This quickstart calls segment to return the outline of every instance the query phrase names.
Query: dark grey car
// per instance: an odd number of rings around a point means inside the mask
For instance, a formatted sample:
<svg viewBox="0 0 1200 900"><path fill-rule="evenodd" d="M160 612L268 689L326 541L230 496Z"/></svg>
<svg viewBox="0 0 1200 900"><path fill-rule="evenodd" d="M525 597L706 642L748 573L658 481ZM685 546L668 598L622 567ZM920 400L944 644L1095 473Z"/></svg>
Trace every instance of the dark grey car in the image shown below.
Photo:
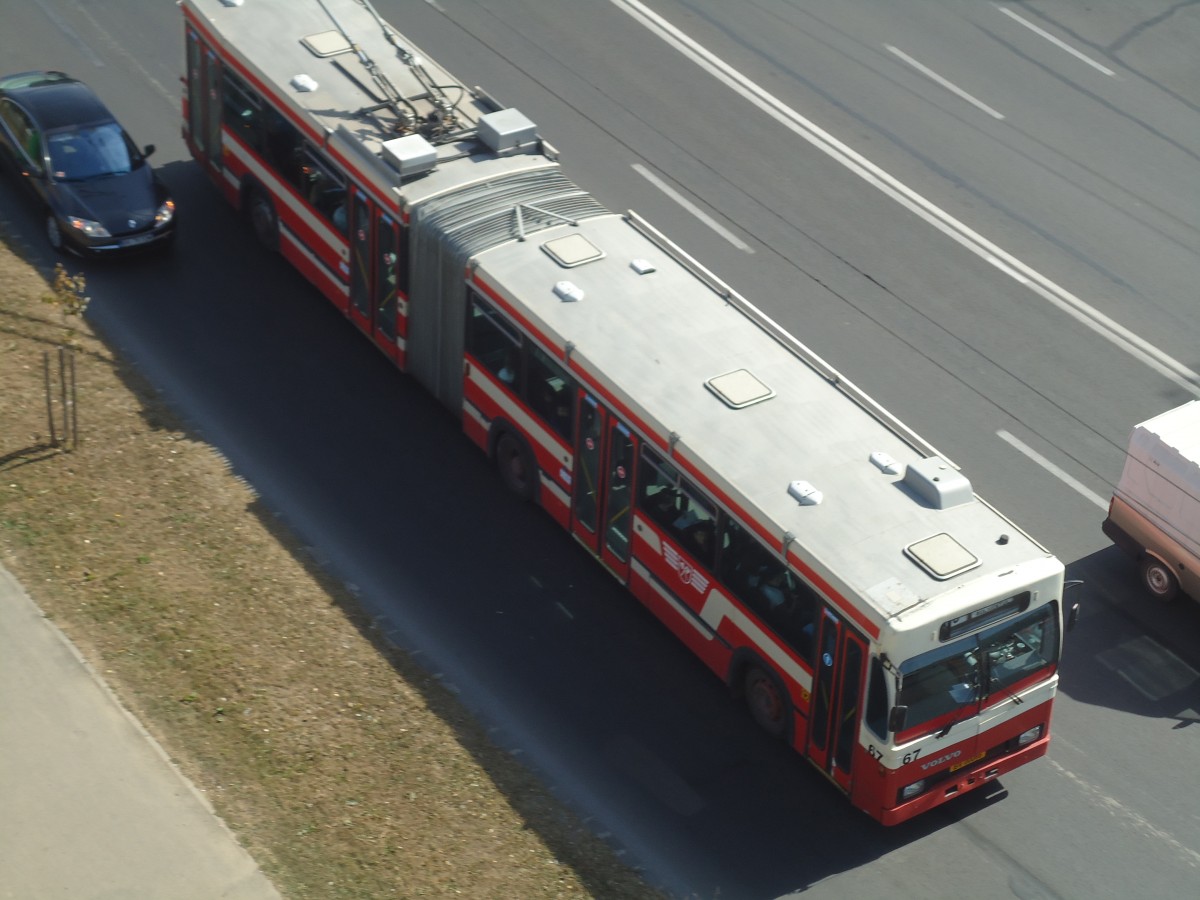
<svg viewBox="0 0 1200 900"><path fill-rule="evenodd" d="M60 72L25 72L0 78L0 159L43 208L47 238L56 250L68 250L87 257L169 247L174 238L176 221L174 202L146 159L154 150L153 144L139 150L108 109L85 84Z"/></svg>

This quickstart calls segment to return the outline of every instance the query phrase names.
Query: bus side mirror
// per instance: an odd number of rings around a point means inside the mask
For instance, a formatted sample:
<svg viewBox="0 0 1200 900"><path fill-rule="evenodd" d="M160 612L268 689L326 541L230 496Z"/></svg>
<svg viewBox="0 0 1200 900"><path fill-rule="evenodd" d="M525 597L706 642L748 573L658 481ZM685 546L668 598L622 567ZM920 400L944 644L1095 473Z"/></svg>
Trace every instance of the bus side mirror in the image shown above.
<svg viewBox="0 0 1200 900"><path fill-rule="evenodd" d="M888 727L890 732L897 733L904 730L907 716L907 706L898 705L891 708L888 720Z"/></svg>
<svg viewBox="0 0 1200 900"><path fill-rule="evenodd" d="M1067 630L1071 630L1077 625L1081 611L1081 603L1077 602L1070 606L1067 614L1066 625ZM1085 583L1081 580L1071 580L1064 583L1064 596L1067 591L1080 586Z"/></svg>

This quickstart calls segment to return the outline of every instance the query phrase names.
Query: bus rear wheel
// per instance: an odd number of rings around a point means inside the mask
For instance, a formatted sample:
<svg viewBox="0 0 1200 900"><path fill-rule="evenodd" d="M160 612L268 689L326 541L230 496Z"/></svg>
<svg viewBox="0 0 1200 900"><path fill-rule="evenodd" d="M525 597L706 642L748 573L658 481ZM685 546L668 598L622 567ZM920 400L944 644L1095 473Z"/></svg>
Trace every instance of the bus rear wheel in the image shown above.
<svg viewBox="0 0 1200 900"><path fill-rule="evenodd" d="M752 717L757 724L772 736L783 738L788 720L786 695L777 679L758 665L751 665L746 671L743 681L744 696Z"/></svg>
<svg viewBox="0 0 1200 900"><path fill-rule="evenodd" d="M537 482L537 470L531 453L525 443L511 432L505 431L497 440L495 455L496 464L501 477L506 487L524 500L529 501L533 499Z"/></svg>
<svg viewBox="0 0 1200 900"><path fill-rule="evenodd" d="M1163 602L1171 602L1177 598L1179 587L1178 580L1167 565L1154 557L1146 556L1141 563L1141 575L1143 584L1151 595Z"/></svg>

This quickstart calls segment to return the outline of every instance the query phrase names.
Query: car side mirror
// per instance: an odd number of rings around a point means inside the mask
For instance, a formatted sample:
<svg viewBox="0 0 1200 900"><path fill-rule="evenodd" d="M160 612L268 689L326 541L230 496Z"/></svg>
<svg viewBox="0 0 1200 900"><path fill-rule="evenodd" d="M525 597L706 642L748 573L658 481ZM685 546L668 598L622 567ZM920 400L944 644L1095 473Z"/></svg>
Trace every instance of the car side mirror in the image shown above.
<svg viewBox="0 0 1200 900"><path fill-rule="evenodd" d="M904 730L907 717L907 706L898 705L891 708L888 720L888 727L890 732L897 733Z"/></svg>
<svg viewBox="0 0 1200 900"><path fill-rule="evenodd" d="M156 145L152 144L147 144L143 149L142 153L144 157L148 157L152 155L156 150Z"/></svg>

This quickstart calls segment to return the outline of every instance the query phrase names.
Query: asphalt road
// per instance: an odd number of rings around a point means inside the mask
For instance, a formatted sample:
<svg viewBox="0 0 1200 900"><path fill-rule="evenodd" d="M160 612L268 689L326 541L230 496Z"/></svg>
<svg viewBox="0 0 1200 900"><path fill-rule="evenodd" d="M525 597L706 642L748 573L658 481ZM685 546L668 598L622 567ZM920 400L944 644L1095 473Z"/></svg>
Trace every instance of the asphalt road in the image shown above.
<svg viewBox="0 0 1200 900"><path fill-rule="evenodd" d="M805 890L817 896L1092 898L1191 896L1200 867L1200 792L1191 776L1200 763L1200 606L1155 607L1139 595L1132 566L1107 544L1098 527L1131 425L1199 393L1188 370L1200 368L1194 294L1198 278L1199 13L1169 2L1073 3L653 1L648 10L628 0L377 2L380 12L442 65L522 110L563 153L567 172L614 210L634 207L964 467L977 490L1047 544L1086 585L1084 620L1068 639L1051 756L1006 777L993 796L970 796L894 830L872 826L791 753L760 736L718 683L540 513L512 501L445 411L395 371L280 260L264 256L188 160L178 136L182 34L172 3L39 1L7 11L0 52L7 68L60 67L93 83L141 143L152 142L181 207L182 239L171 260L89 269L90 316L122 345L321 558L351 582L398 640L419 652L496 731L630 855L680 895L767 898ZM1127 660L1137 649L1184 668L1166 693L1136 680ZM44 262L39 226L2 184L0 206Z"/></svg>

